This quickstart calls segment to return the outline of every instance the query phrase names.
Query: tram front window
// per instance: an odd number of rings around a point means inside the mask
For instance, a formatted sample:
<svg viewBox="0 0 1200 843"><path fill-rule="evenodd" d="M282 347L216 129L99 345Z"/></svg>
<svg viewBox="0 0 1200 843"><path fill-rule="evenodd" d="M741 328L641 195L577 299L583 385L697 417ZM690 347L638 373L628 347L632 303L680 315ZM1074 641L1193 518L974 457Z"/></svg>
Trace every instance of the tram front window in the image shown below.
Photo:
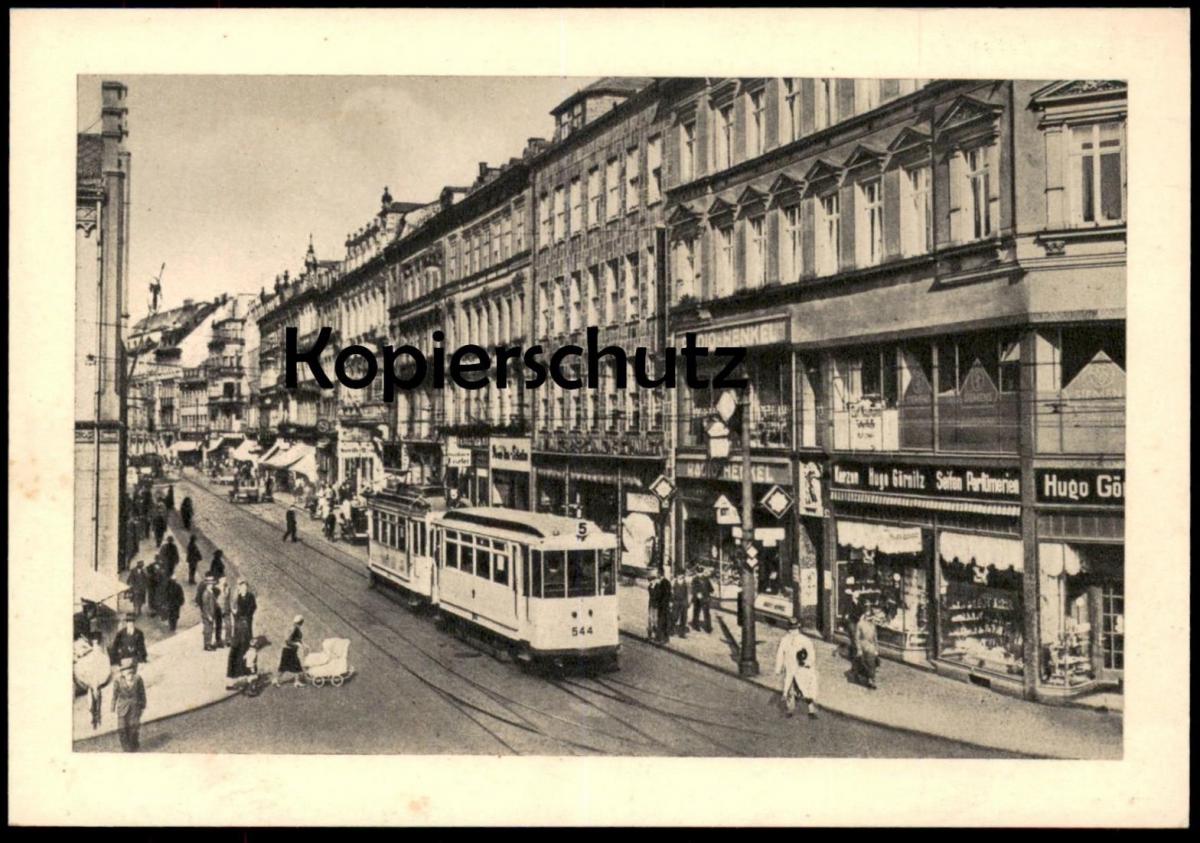
<svg viewBox="0 0 1200 843"><path fill-rule="evenodd" d="M596 555L594 550L573 550L568 552L568 597L590 597L596 595Z"/></svg>
<svg viewBox="0 0 1200 843"><path fill-rule="evenodd" d="M566 583L565 578L565 563L563 551L544 551L542 555L543 559L543 598L560 598L565 596Z"/></svg>

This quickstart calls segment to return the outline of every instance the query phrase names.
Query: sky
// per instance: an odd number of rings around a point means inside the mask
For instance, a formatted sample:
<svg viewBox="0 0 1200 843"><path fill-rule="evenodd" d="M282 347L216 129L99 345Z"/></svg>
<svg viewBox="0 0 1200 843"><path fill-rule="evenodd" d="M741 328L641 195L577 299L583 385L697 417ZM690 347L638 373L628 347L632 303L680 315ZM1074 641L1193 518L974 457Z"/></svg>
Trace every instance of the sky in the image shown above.
<svg viewBox="0 0 1200 843"><path fill-rule="evenodd" d="M495 165L520 155L529 137L550 138L554 123L548 111L592 78L524 77L117 76L128 88L128 148L131 153L130 314L135 321L148 311L148 286L164 262L162 308L178 306L185 299L211 299L223 293L252 292L271 287L277 273L301 270L310 233L319 259L341 259L346 236L369 222L378 211L385 185L397 201L430 202L445 185L468 186L476 179L480 161ZM78 131L99 132L101 76L79 78Z"/></svg>

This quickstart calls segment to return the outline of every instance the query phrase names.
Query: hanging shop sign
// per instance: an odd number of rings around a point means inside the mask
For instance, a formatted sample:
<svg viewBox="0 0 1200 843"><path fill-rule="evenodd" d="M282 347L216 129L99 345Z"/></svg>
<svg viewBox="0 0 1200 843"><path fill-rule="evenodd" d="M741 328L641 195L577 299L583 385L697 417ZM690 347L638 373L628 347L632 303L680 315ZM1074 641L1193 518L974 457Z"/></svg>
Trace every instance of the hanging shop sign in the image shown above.
<svg viewBox="0 0 1200 843"><path fill-rule="evenodd" d="M837 462L831 466L831 482L833 487L889 493L951 498L1020 501L1020 476L1018 470L1001 468L970 468L958 466L920 466Z"/></svg>
<svg viewBox="0 0 1200 843"><path fill-rule="evenodd" d="M754 533L754 540L762 544L763 547L776 547L785 537L785 528L755 528Z"/></svg>
<svg viewBox="0 0 1200 843"><path fill-rule="evenodd" d="M721 464L718 470L718 464L705 461L681 460L676 464L676 476L694 479L716 479L732 482L740 482L742 477L742 465L739 460ZM753 463L751 467L751 478L753 483L768 484L778 484L785 487L791 485L790 466L786 464L768 463Z"/></svg>
<svg viewBox="0 0 1200 843"><path fill-rule="evenodd" d="M1100 469L1036 469L1035 474L1037 502L1042 503L1124 506L1124 471Z"/></svg>
<svg viewBox="0 0 1200 843"><path fill-rule="evenodd" d="M716 524L724 526L733 526L740 525L741 519L736 508L728 498L724 495L720 495L713 506L715 513Z"/></svg>
<svg viewBox="0 0 1200 843"><path fill-rule="evenodd" d="M800 483L798 508L802 515L821 517L825 514L821 489L821 467L816 463L803 461L800 465Z"/></svg>
<svg viewBox="0 0 1200 843"><path fill-rule="evenodd" d="M784 489L775 484L767 493L760 502L762 506L776 518L780 518L791 508L793 501L791 497Z"/></svg>
<svg viewBox="0 0 1200 843"><path fill-rule="evenodd" d="M470 468L472 464L472 451L459 445L458 440L454 437L448 437L443 450L443 462L445 468L464 469Z"/></svg>
<svg viewBox="0 0 1200 843"><path fill-rule="evenodd" d="M664 504L668 502L674 494L676 490L675 484L668 478L664 475L659 475L650 485L651 491L658 501Z"/></svg>
<svg viewBox="0 0 1200 843"><path fill-rule="evenodd" d="M531 471L531 439L527 438L501 437L492 437L489 441L489 447L491 464L494 469L527 473Z"/></svg>
<svg viewBox="0 0 1200 843"><path fill-rule="evenodd" d="M656 495L636 492L626 492L626 513L641 513L651 515L655 515L659 514L661 507L660 500Z"/></svg>

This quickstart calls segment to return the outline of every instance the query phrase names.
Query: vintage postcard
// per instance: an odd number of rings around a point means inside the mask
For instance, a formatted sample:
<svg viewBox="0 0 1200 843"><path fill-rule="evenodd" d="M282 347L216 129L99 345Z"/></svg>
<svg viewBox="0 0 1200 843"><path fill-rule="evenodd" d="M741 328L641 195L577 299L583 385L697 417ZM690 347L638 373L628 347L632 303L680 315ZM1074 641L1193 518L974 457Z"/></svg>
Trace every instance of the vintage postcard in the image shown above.
<svg viewBox="0 0 1200 843"><path fill-rule="evenodd" d="M1180 825L1188 822L1187 279L1187 12L938 12L662 11L490 12L14 13L11 140L13 421L10 697L41 702L10 709L12 820L26 824L601 824ZM183 779L197 798L147 809L90 799L82 783L102 773L155 791Z"/></svg>

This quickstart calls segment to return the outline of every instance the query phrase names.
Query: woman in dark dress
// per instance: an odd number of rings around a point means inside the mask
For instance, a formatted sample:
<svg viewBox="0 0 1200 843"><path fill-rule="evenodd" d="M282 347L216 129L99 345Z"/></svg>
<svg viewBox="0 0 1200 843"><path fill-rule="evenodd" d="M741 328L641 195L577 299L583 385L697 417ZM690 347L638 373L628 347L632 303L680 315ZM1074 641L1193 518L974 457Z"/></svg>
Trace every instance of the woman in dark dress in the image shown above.
<svg viewBox="0 0 1200 843"><path fill-rule="evenodd" d="M221 577L225 576L225 566L223 558L223 552L219 549L215 548L207 575L219 580Z"/></svg>
<svg viewBox="0 0 1200 843"><path fill-rule="evenodd" d="M302 629L303 617L298 615L294 618L292 630L283 646L279 666L273 684L277 687L284 674L295 674L294 687L304 686L303 675L303 669L300 650L304 647Z"/></svg>
<svg viewBox="0 0 1200 843"><path fill-rule="evenodd" d="M245 655L253 639L253 617L256 610L256 599L249 589L248 583L243 580L238 583L238 593L235 601L234 614L234 626L227 666L227 679L236 680L250 673L245 664Z"/></svg>

